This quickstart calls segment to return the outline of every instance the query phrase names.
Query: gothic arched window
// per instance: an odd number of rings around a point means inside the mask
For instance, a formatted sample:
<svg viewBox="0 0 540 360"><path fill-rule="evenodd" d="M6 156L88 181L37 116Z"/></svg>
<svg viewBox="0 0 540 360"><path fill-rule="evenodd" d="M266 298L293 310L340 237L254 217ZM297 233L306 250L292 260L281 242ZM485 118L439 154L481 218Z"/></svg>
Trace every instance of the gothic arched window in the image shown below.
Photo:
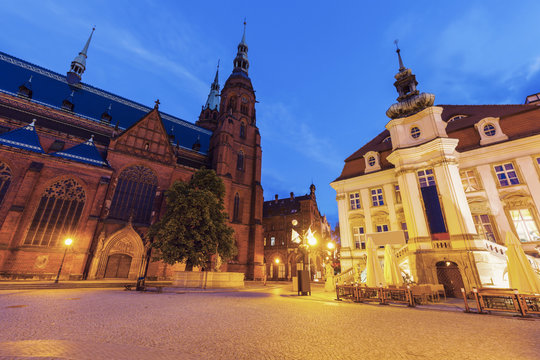
<svg viewBox="0 0 540 360"><path fill-rule="evenodd" d="M83 187L73 179L66 179L57 181L47 188L43 193L23 244L29 245L54 247L62 244L65 238L72 235L76 229L85 203L85 193Z"/></svg>
<svg viewBox="0 0 540 360"><path fill-rule="evenodd" d="M127 220L131 217L133 222L149 224L155 196L157 188L157 178L151 170L143 166L138 165L127 168L120 173L111 205L110 210L109 217L123 220Z"/></svg>
<svg viewBox="0 0 540 360"><path fill-rule="evenodd" d="M240 151L237 156L237 169L240 170L244 170L244 153L241 151Z"/></svg>
<svg viewBox="0 0 540 360"><path fill-rule="evenodd" d="M228 106L227 109L228 110L236 111L236 99L233 95L229 100Z"/></svg>
<svg viewBox="0 0 540 360"><path fill-rule="evenodd" d="M0 204L1 204L5 196L10 185L12 175L11 170L5 163L1 162L0 163Z"/></svg>
<svg viewBox="0 0 540 360"><path fill-rule="evenodd" d="M245 124L243 121L240 126L240 136L241 138L245 138L246 137L245 130Z"/></svg>
<svg viewBox="0 0 540 360"><path fill-rule="evenodd" d="M233 216L233 221L239 221L240 219L240 209L239 211L240 205L240 200L239 195L237 192L234 199Z"/></svg>

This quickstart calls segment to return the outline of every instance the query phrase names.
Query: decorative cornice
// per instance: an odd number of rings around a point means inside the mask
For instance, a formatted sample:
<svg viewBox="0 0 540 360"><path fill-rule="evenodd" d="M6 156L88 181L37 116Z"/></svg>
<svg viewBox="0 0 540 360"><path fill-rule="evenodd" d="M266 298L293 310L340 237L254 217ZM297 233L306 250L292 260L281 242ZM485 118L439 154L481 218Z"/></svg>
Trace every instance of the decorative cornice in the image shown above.
<svg viewBox="0 0 540 360"><path fill-rule="evenodd" d="M386 114L389 118L393 119L405 117L412 115L428 107L433 106L435 98L435 94L425 93L421 93L412 97L391 105L386 112Z"/></svg>

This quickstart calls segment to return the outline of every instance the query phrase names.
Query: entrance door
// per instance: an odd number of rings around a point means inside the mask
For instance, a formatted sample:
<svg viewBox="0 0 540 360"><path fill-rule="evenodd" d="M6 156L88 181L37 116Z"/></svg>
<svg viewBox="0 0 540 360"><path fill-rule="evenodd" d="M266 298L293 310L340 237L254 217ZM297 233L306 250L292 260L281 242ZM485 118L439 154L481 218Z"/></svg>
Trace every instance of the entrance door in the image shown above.
<svg viewBox="0 0 540 360"><path fill-rule="evenodd" d="M132 257L124 254L115 254L109 256L105 272L105 278L128 278Z"/></svg>
<svg viewBox="0 0 540 360"><path fill-rule="evenodd" d="M464 288L464 285L460 271L456 263L452 262L439 262L436 264L437 268L437 274L439 283L444 285L445 291L447 297L459 297L461 293L461 288Z"/></svg>

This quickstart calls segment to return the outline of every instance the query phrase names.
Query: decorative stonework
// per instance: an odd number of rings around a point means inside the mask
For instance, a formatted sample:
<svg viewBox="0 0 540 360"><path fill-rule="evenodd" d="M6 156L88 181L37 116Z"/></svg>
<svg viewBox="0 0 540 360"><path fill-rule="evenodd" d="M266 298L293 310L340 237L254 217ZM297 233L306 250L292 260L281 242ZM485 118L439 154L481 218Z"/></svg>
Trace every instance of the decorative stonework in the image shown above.
<svg viewBox="0 0 540 360"><path fill-rule="evenodd" d="M49 255L40 255L36 257L34 264L35 267L39 269L42 269L46 267L49 261Z"/></svg>
<svg viewBox="0 0 540 360"><path fill-rule="evenodd" d="M428 107L433 106L435 98L435 94L425 93L421 93L410 98L391 105L386 112L387 116L392 119L400 118L410 116Z"/></svg>

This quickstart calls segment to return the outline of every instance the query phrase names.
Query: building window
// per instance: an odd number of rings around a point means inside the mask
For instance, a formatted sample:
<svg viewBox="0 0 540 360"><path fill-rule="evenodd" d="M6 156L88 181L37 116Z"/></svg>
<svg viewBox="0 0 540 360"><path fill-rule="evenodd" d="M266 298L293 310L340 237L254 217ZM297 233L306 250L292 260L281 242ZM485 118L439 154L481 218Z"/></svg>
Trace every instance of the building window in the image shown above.
<svg viewBox="0 0 540 360"><path fill-rule="evenodd" d="M285 264L281 263L279 263L278 266L278 278L282 279L285 278Z"/></svg>
<svg viewBox="0 0 540 360"><path fill-rule="evenodd" d="M59 180L47 188L42 195L28 232L24 242L25 245L54 247L63 243L63 240L74 233L77 227L85 202L85 193L81 185L79 185L74 179Z"/></svg>
<svg viewBox="0 0 540 360"><path fill-rule="evenodd" d="M270 246L275 246L275 237L272 236L270 239Z"/></svg>
<svg viewBox="0 0 540 360"><path fill-rule="evenodd" d="M114 195L112 200L109 217L122 220L127 220L131 218L133 222L138 223L148 224L150 220L157 187L157 178L153 172L148 168L138 165L124 169L118 177Z"/></svg>
<svg viewBox="0 0 540 360"><path fill-rule="evenodd" d="M11 169L7 166L8 165L0 161L0 203L1 205L6 194L11 182L12 174Z"/></svg>
<svg viewBox="0 0 540 360"><path fill-rule="evenodd" d="M483 129L485 135L490 137L495 135L496 133L496 129L493 125L493 124L488 123L490 124L486 124Z"/></svg>
<svg viewBox="0 0 540 360"><path fill-rule="evenodd" d="M263 240L264 241L263 246L266 246L267 245L266 238L265 236Z"/></svg>
<svg viewBox="0 0 540 360"><path fill-rule="evenodd" d="M465 192L470 192L479 190L480 188L476 175L474 170L468 170L460 172L460 174L461 178L463 187Z"/></svg>
<svg viewBox="0 0 540 360"><path fill-rule="evenodd" d="M385 143L391 142L391 136L386 136L388 137L384 138L382 142Z"/></svg>
<svg viewBox="0 0 540 360"><path fill-rule="evenodd" d="M473 219L478 233L481 237L493 242L496 242L494 231L490 219L489 215L485 214L481 215L473 215Z"/></svg>
<svg viewBox="0 0 540 360"><path fill-rule="evenodd" d="M510 214L512 219L518 236L521 242L525 242L532 241L536 241L540 240L540 234L537 227L536 223L530 210L528 209L518 209L516 210L510 210Z"/></svg>
<svg viewBox="0 0 540 360"><path fill-rule="evenodd" d="M353 237L355 245L355 249L365 249L364 227L354 227L353 230Z"/></svg>
<svg viewBox="0 0 540 360"><path fill-rule="evenodd" d="M416 139L420 137L421 133L420 129L416 126L413 126L410 131L411 137L414 139Z"/></svg>
<svg viewBox="0 0 540 360"><path fill-rule="evenodd" d="M244 170L244 153L241 151L240 151L237 156L237 169L240 170Z"/></svg>
<svg viewBox="0 0 540 360"><path fill-rule="evenodd" d="M500 186L504 187L506 186L515 185L519 184L519 180L516 172L512 163L505 163L507 164L498 165L494 167Z"/></svg>
<svg viewBox="0 0 540 360"><path fill-rule="evenodd" d="M456 115L452 117L448 120L448 123L467 117L467 115Z"/></svg>
<svg viewBox="0 0 540 360"><path fill-rule="evenodd" d="M376 164L376 160L375 157L372 156L368 158L368 163L370 167L371 165L371 167L375 165Z"/></svg>
<svg viewBox="0 0 540 360"><path fill-rule="evenodd" d="M401 228L404 232L405 240L407 244L409 240L409 238L408 230L406 222L402 222L401 224Z"/></svg>
<svg viewBox="0 0 540 360"><path fill-rule="evenodd" d="M377 232L388 232L389 229L387 224L381 224L383 225L378 225L376 226Z"/></svg>
<svg viewBox="0 0 540 360"><path fill-rule="evenodd" d="M233 221L240 221L240 200L239 195L237 192L234 199L233 212Z"/></svg>
<svg viewBox="0 0 540 360"><path fill-rule="evenodd" d="M395 185L395 200L397 204L398 204L402 203L402 199L399 185Z"/></svg>
<svg viewBox="0 0 540 360"><path fill-rule="evenodd" d="M539 166L540 164L540 157L536 159Z"/></svg>
<svg viewBox="0 0 540 360"><path fill-rule="evenodd" d="M384 205L383 192L382 188L378 188L376 189L372 189L371 191L372 205L375 206L380 206Z"/></svg>
<svg viewBox="0 0 540 360"><path fill-rule="evenodd" d="M432 169L427 169L425 170L421 170L417 172L418 177L419 181L421 187L435 186L435 180L434 176L433 171Z"/></svg>
<svg viewBox="0 0 540 360"><path fill-rule="evenodd" d="M245 138L246 137L245 132L245 124L242 122L240 126L240 136L241 138Z"/></svg>
<svg viewBox="0 0 540 360"><path fill-rule="evenodd" d="M360 198L360 194L358 193L352 193L349 195L350 199L350 208L351 210L360 209L361 207Z"/></svg>

